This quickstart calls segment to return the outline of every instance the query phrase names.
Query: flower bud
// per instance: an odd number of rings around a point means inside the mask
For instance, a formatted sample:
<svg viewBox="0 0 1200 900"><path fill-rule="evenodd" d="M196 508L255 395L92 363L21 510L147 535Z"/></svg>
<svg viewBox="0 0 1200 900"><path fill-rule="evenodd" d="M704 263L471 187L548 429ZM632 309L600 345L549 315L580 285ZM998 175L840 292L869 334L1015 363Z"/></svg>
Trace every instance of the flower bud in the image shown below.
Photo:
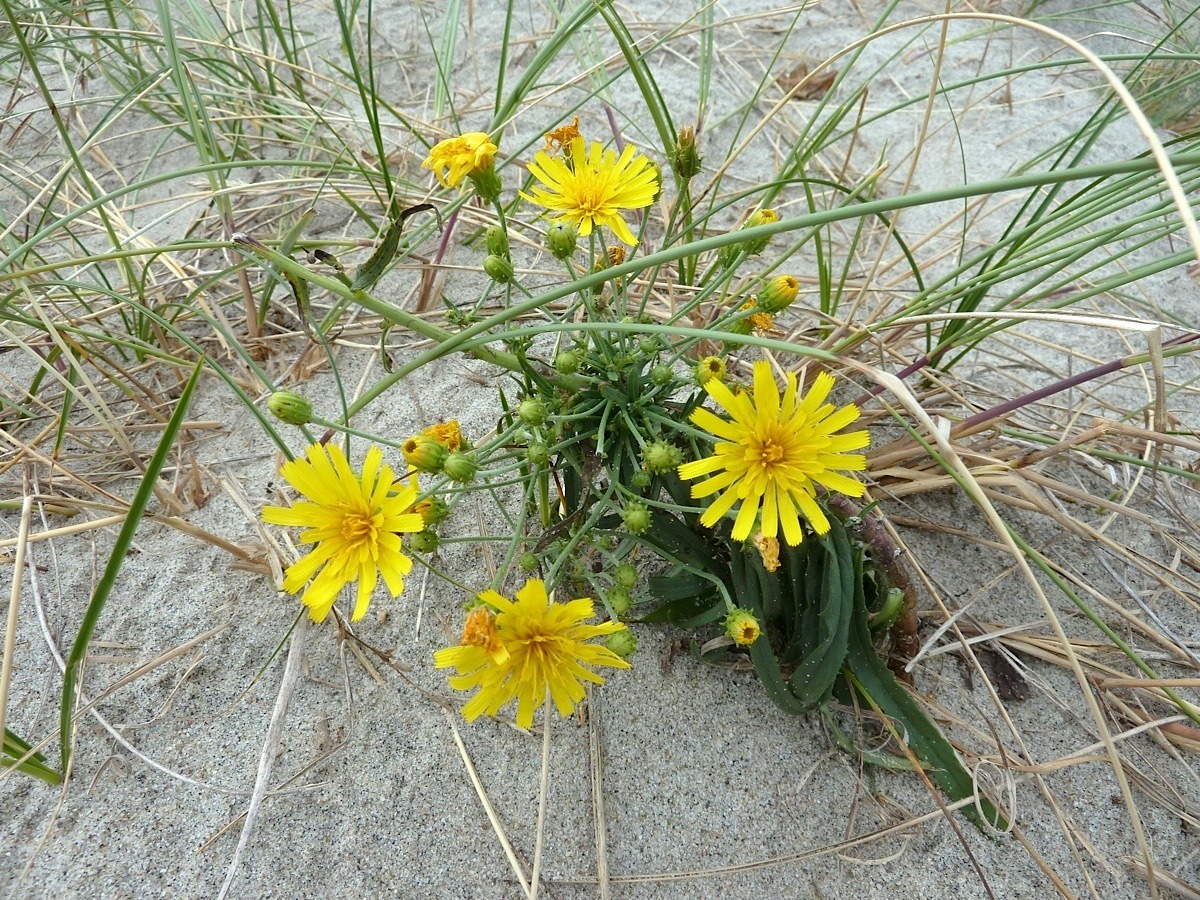
<svg viewBox="0 0 1200 900"><path fill-rule="evenodd" d="M545 443L536 440L528 445L525 452L525 458L531 465L540 466L546 465L549 461L550 455L549 449Z"/></svg>
<svg viewBox="0 0 1200 900"><path fill-rule="evenodd" d="M614 579L618 585L629 590L633 588L637 583L638 579L638 572L635 566L626 562L621 562L616 568L614 574Z"/></svg>
<svg viewBox="0 0 1200 900"><path fill-rule="evenodd" d="M624 507L621 513L622 520L626 528L635 535L643 535L649 530L652 520L650 511L647 505L638 501L629 501Z"/></svg>
<svg viewBox="0 0 1200 900"><path fill-rule="evenodd" d="M513 275L513 266L505 257L496 255L488 255L483 262L483 270L492 280L500 284L506 284L512 281Z"/></svg>
<svg viewBox="0 0 1200 900"><path fill-rule="evenodd" d="M421 516L426 528L430 528L444 521L449 515L450 509L447 503L438 497L431 497L420 501L413 506L412 511Z"/></svg>
<svg viewBox="0 0 1200 900"><path fill-rule="evenodd" d="M699 174L701 170L702 158L699 154L695 136L695 132L693 126L687 126L679 129L677 142L672 157L672 166L677 176L686 182Z"/></svg>
<svg viewBox="0 0 1200 900"><path fill-rule="evenodd" d="M764 208L756 211L745 223L744 228L751 228L766 224L770 224L778 221L779 215L772 209ZM771 237L765 237L742 243L740 249L750 255L755 255L761 253L769 243Z"/></svg>
<svg viewBox="0 0 1200 900"><path fill-rule="evenodd" d="M499 225L492 225L487 228L485 241L487 250L489 255L498 256L508 258L510 250L508 237L504 228Z"/></svg>
<svg viewBox="0 0 1200 900"><path fill-rule="evenodd" d="M518 566L525 572L535 572L539 567L540 561L536 553L527 551L520 554L518 558Z"/></svg>
<svg viewBox="0 0 1200 900"><path fill-rule="evenodd" d="M627 588L619 586L615 586L608 591L605 598L607 605L614 616L618 617L622 617L632 608L633 604L631 593Z"/></svg>
<svg viewBox="0 0 1200 900"><path fill-rule="evenodd" d="M720 261L723 266L731 265L739 253L745 253L748 257L762 252L770 242L770 236L728 245L721 250ZM778 221L778 215L773 209L763 208L753 213L742 227L743 230Z"/></svg>
<svg viewBox="0 0 1200 900"><path fill-rule="evenodd" d="M650 473L665 473L673 470L683 463L683 454L681 448L660 439L646 446L642 454L642 460L645 470Z"/></svg>
<svg viewBox="0 0 1200 900"><path fill-rule="evenodd" d="M630 487L636 491L643 492L649 488L652 480L650 474L640 470L633 473L630 479Z"/></svg>
<svg viewBox="0 0 1200 900"><path fill-rule="evenodd" d="M757 296L756 304L760 311L770 314L777 314L789 306L797 297L799 285L798 279L792 275L780 275L771 279L761 290Z"/></svg>
<svg viewBox="0 0 1200 900"><path fill-rule="evenodd" d="M651 384L661 387L671 384L675 378L674 370L669 366L664 365L657 365L649 372Z"/></svg>
<svg viewBox="0 0 1200 900"><path fill-rule="evenodd" d="M698 362L695 371L695 380L698 385L703 386L710 380L715 379L720 382L724 382L727 372L724 360L716 356L708 356Z"/></svg>
<svg viewBox="0 0 1200 900"><path fill-rule="evenodd" d="M400 448L408 464L418 471L432 473L440 473L450 453L445 446L427 435L421 434L410 437Z"/></svg>
<svg viewBox="0 0 1200 900"><path fill-rule="evenodd" d="M579 354L573 351L567 350L557 354L554 361L554 368L561 374L568 375L576 373L580 369L581 360Z"/></svg>
<svg viewBox="0 0 1200 900"><path fill-rule="evenodd" d="M761 625L753 614L747 610L735 609L726 617L726 634L737 644L741 646L750 646L761 636L762 630Z"/></svg>
<svg viewBox="0 0 1200 900"><path fill-rule="evenodd" d="M549 410L543 401L535 397L527 397L518 405L517 415L520 420L527 425L536 427L545 423L549 416Z"/></svg>
<svg viewBox="0 0 1200 900"><path fill-rule="evenodd" d="M464 484L473 481L478 471L478 465L473 456L461 451L455 451L447 456L443 468L444 474L454 482Z"/></svg>
<svg viewBox="0 0 1200 900"><path fill-rule="evenodd" d="M303 425L312 421L312 405L305 397L297 393L289 391L277 391L270 396L267 405L271 413L283 422L294 425Z"/></svg>
<svg viewBox="0 0 1200 900"><path fill-rule="evenodd" d="M413 551L424 553L431 553L437 549L440 543L440 540L436 532L427 529L411 535L408 540L408 545Z"/></svg>
<svg viewBox="0 0 1200 900"><path fill-rule="evenodd" d="M566 260L574 254L577 248L578 240L577 230L572 224L563 222L551 224L547 230L546 240L548 248L554 257L561 260Z"/></svg>
<svg viewBox="0 0 1200 900"><path fill-rule="evenodd" d="M605 642L605 646L616 655L624 660L628 660L636 653L638 645L637 637L627 627L608 636Z"/></svg>

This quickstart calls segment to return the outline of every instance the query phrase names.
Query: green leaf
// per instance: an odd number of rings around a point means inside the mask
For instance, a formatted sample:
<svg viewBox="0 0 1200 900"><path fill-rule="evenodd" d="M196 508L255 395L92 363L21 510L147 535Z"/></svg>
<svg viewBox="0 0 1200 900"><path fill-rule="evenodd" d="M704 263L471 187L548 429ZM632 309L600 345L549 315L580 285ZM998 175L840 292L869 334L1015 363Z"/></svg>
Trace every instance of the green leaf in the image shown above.
<svg viewBox="0 0 1200 900"><path fill-rule="evenodd" d="M806 621L815 617L815 642L789 680L791 691L806 708L814 708L827 699L845 663L854 608L855 586L854 552L847 534L838 519L831 519L831 531L819 541L826 563L821 568L823 576L820 593L815 597L809 594L808 609L815 611L815 616L806 616Z"/></svg>
<svg viewBox="0 0 1200 900"><path fill-rule="evenodd" d="M404 209L395 215L378 247L366 262L356 270L351 289L357 291L369 290L382 276L396 255L406 219L412 215L425 210L432 210L436 213L436 209L432 203L422 203Z"/></svg>
<svg viewBox="0 0 1200 900"><path fill-rule="evenodd" d="M779 707L790 714L802 714L808 710L793 695L782 675L779 664L765 630L748 649L758 677L769 698ZM749 610L763 622L763 611L757 576L750 570L750 566L759 564L747 562L747 555L735 549L731 564L731 586L734 597L739 606Z"/></svg>
<svg viewBox="0 0 1200 900"><path fill-rule="evenodd" d="M21 763L16 762L30 753L31 745L5 727L2 750L0 754L0 766L8 768L15 766L17 770L56 786L62 782L62 776L46 764L44 755L36 751Z"/></svg>
<svg viewBox="0 0 1200 900"><path fill-rule="evenodd" d="M848 679L874 708L899 723L903 730L901 736L915 755L926 767L926 772L953 801L971 799L975 793L975 784L951 745L903 687L898 682L876 652L871 641L862 587L854 594L854 609L847 656ZM1008 827L1006 820L993 803L981 795L978 802L963 807L964 814L985 833L991 828L1003 831Z"/></svg>
<svg viewBox="0 0 1200 900"><path fill-rule="evenodd" d="M153 492L158 477L170 454L176 436L186 417L189 405L204 363L198 363L182 392L153 456L147 465L142 481L131 503L104 570L94 590L71 648L64 673L60 714L60 734L62 770L67 772L71 751L71 723L79 670L99 619Z"/></svg>
<svg viewBox="0 0 1200 900"><path fill-rule="evenodd" d="M664 603L638 621L645 624L668 623L685 628L701 627L719 620L724 612L724 606L719 595L708 582L703 582L712 591L706 596L691 596L683 597Z"/></svg>

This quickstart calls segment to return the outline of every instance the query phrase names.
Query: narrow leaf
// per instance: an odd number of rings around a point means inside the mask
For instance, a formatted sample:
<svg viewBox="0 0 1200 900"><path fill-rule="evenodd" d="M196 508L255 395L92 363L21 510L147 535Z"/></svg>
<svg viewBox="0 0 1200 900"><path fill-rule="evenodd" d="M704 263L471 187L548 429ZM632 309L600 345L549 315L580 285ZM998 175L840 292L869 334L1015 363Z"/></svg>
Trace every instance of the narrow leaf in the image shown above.
<svg viewBox="0 0 1200 900"><path fill-rule="evenodd" d="M176 436L186 417L191 398L204 364L198 363L181 394L132 501L102 575L96 585L71 648L64 673L60 715L60 739L63 772L67 772L71 751L71 724L79 671L98 621L153 492L158 477L170 454Z"/></svg>

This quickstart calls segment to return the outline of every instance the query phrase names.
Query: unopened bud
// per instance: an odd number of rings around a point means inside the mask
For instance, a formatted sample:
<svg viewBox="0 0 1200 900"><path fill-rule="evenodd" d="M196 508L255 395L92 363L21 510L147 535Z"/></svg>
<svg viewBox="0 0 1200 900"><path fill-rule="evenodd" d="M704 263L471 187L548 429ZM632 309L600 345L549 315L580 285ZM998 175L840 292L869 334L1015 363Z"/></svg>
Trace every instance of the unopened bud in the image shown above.
<svg viewBox="0 0 1200 900"><path fill-rule="evenodd" d="M445 446L427 435L421 434L408 438L400 448L408 464L418 471L432 473L440 473L450 453Z"/></svg>
<svg viewBox="0 0 1200 900"><path fill-rule="evenodd" d="M574 374L579 370L581 362L579 354L573 351L562 351L556 355L554 362L554 366L557 372L565 375Z"/></svg>
<svg viewBox="0 0 1200 900"><path fill-rule="evenodd" d="M664 473L672 471L683 463L683 453L680 448L665 441L656 441L646 446L642 454L643 465L646 471L652 473Z"/></svg>
<svg viewBox="0 0 1200 900"><path fill-rule="evenodd" d="M794 275L780 275L771 279L758 293L756 301L758 309L769 314L777 314L789 306L798 296L799 282Z"/></svg>
<svg viewBox="0 0 1200 900"><path fill-rule="evenodd" d="M496 255L488 255L483 262L483 270L492 280L500 284L507 284L513 279L513 266L505 257Z"/></svg>
<svg viewBox="0 0 1200 900"><path fill-rule="evenodd" d="M486 230L486 237L485 241L487 250L489 255L508 257L510 250L508 237L504 228L499 225L491 225Z"/></svg>
<svg viewBox="0 0 1200 900"><path fill-rule="evenodd" d="M625 661L632 658L638 647L637 637L627 627L608 636L605 642L605 646L616 655Z"/></svg>
<svg viewBox="0 0 1200 900"><path fill-rule="evenodd" d="M437 549L440 543L440 539L434 531L428 530L424 530L410 536L408 542L410 548L416 552L427 553L431 553Z"/></svg>
<svg viewBox="0 0 1200 900"><path fill-rule="evenodd" d="M267 406L271 413L283 422L294 425L304 425L312 421L312 405L305 397L297 393L289 391L279 391L272 394L268 400Z"/></svg>
<svg viewBox="0 0 1200 900"><path fill-rule="evenodd" d="M545 423L549 415L549 410L543 401L534 397L526 397L519 405L517 411L518 418L527 425L536 427Z"/></svg>
<svg viewBox="0 0 1200 900"><path fill-rule="evenodd" d="M672 166L677 176L685 181L690 180L700 173L702 160L698 150L693 126L687 126L680 129L678 133L678 140L672 158Z"/></svg>
<svg viewBox="0 0 1200 900"><path fill-rule="evenodd" d="M635 566L626 562L621 562L616 568L614 574L614 578L617 584L627 589L631 589L637 584L638 578L638 572Z"/></svg>
<svg viewBox="0 0 1200 900"><path fill-rule="evenodd" d="M633 607L633 601L630 591L626 588L620 586L616 586L609 590L605 597L607 604L613 615L619 618L625 615Z"/></svg>
<svg viewBox="0 0 1200 900"><path fill-rule="evenodd" d="M650 511L647 505L638 501L629 501L624 507L621 513L622 520L626 528L635 535L643 535L649 530L652 520Z"/></svg>
<svg viewBox="0 0 1200 900"><path fill-rule="evenodd" d="M447 456L443 468L444 474L454 482L462 484L469 483L474 480L478 470L478 464L472 455L459 451L455 451Z"/></svg>
<svg viewBox="0 0 1200 900"><path fill-rule="evenodd" d="M566 260L574 254L577 248L578 237L576 228L569 223L559 222L550 225L547 231L546 241L549 250L554 257L561 260Z"/></svg>

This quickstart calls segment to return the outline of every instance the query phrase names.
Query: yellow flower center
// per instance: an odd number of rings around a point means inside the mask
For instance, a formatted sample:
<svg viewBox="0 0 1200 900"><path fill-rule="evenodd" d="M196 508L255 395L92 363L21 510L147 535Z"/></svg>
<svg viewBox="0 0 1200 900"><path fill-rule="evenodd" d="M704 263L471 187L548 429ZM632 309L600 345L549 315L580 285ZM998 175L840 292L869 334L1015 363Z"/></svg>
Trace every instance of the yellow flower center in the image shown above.
<svg viewBox="0 0 1200 900"><path fill-rule="evenodd" d="M356 545L366 542L375 542L377 526L375 521L376 517L368 513L356 512L349 512L343 516L341 523L341 530L343 538L350 543Z"/></svg>
<svg viewBox="0 0 1200 900"><path fill-rule="evenodd" d="M759 460L766 468L780 462L784 458L785 450L783 446L769 438L762 443L759 452Z"/></svg>

